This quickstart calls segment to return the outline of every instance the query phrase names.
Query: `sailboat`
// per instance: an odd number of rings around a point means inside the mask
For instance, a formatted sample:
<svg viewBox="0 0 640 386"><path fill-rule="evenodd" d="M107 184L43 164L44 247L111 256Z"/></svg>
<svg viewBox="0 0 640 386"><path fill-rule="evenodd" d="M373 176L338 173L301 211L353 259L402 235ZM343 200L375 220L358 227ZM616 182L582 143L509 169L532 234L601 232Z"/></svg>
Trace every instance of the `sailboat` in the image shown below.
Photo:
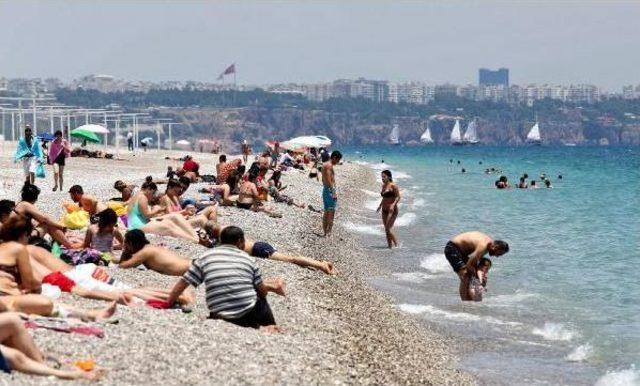
<svg viewBox="0 0 640 386"><path fill-rule="evenodd" d="M479 143L476 126L475 120L472 120L468 125L465 133L463 137L463 140L465 144L475 144Z"/></svg>
<svg viewBox="0 0 640 386"><path fill-rule="evenodd" d="M422 143L429 144L434 142L432 138L429 126L427 121L427 127L423 134L421 135L420 140Z"/></svg>
<svg viewBox="0 0 640 386"><path fill-rule="evenodd" d="M398 145L400 143L399 138L399 128L397 124L394 124L391 132L389 136L389 142L394 145Z"/></svg>
<svg viewBox="0 0 640 386"><path fill-rule="evenodd" d="M450 137L450 141L452 145L461 145L463 144L461 136L460 124L458 119L456 119L455 124L452 130Z"/></svg>
<svg viewBox="0 0 640 386"><path fill-rule="evenodd" d="M532 144L537 145L541 145L542 143L539 126L538 122L536 122L532 127L530 130L527 135L526 142Z"/></svg>

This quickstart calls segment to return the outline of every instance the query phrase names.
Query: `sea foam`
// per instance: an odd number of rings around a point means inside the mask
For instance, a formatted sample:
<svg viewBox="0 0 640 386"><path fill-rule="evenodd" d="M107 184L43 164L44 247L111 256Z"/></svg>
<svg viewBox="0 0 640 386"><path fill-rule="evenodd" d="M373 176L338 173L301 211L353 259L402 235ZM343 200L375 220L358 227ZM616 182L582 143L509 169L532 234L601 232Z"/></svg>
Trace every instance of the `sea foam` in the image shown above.
<svg viewBox="0 0 640 386"><path fill-rule="evenodd" d="M580 362L585 360L591 356L593 352L593 349L591 345L587 343L588 344L581 345L577 347L570 353L565 357L566 360L572 362Z"/></svg>
<svg viewBox="0 0 640 386"><path fill-rule="evenodd" d="M398 217L395 223L395 226L399 227L403 227L407 226L411 224L415 221L416 217L416 214L412 212L407 212Z"/></svg>
<svg viewBox="0 0 640 386"><path fill-rule="evenodd" d="M609 372L603 376L596 382L595 386L636 386L640 385L640 373L633 366L629 369L613 372Z"/></svg>
<svg viewBox="0 0 640 386"><path fill-rule="evenodd" d="M452 272L451 266L449 264L444 254L430 254L423 258L420 264L421 267L432 273L437 273Z"/></svg>
<svg viewBox="0 0 640 386"><path fill-rule="evenodd" d="M568 341L574 338L577 334L576 332L566 328L563 324L546 322L542 328L535 328L532 330L532 334L540 336L547 340L560 341Z"/></svg>
<svg viewBox="0 0 640 386"><path fill-rule="evenodd" d="M382 226L376 226L372 225L360 224L349 222L344 223L344 227L348 229L357 233L372 235L382 235L384 234Z"/></svg>
<svg viewBox="0 0 640 386"><path fill-rule="evenodd" d="M397 306L401 311L412 314L428 314L428 315L461 322L484 322L492 324L516 326L521 325L521 323L504 321L490 316L482 316L469 313L443 310L430 305L401 304Z"/></svg>

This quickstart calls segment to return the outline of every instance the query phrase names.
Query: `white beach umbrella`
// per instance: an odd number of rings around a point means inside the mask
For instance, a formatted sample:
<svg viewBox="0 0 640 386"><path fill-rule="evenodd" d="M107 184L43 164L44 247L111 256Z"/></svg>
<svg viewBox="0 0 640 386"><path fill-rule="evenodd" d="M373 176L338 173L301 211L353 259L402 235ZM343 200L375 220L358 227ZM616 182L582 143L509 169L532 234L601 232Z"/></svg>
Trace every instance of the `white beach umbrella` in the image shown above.
<svg viewBox="0 0 640 386"><path fill-rule="evenodd" d="M295 147L303 147L316 148L327 147L331 145L332 141L328 137L324 136L299 136L301 137L296 137L282 143L284 146Z"/></svg>
<svg viewBox="0 0 640 386"><path fill-rule="evenodd" d="M176 141L176 144L179 145L186 146L190 145L190 142L186 140L180 140Z"/></svg>
<svg viewBox="0 0 640 386"><path fill-rule="evenodd" d="M103 126L95 124L88 124L80 126L76 129L81 129L98 134L109 134L110 132L108 129Z"/></svg>
<svg viewBox="0 0 640 386"><path fill-rule="evenodd" d="M144 143L148 145L152 144L154 140L152 140L154 139L150 137L146 137L139 142Z"/></svg>

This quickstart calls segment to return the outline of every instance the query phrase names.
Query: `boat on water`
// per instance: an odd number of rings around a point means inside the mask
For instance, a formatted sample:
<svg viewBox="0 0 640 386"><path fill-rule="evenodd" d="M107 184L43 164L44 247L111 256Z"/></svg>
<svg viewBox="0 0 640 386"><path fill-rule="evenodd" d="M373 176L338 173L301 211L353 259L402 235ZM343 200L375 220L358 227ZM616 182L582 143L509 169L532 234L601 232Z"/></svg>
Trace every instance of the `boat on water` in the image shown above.
<svg viewBox="0 0 640 386"><path fill-rule="evenodd" d="M399 137L399 126L396 124L394 124L391 132L389 136L389 143L393 145L398 145L400 144Z"/></svg>
<svg viewBox="0 0 640 386"><path fill-rule="evenodd" d="M477 126L474 118L468 125L467 128L463 137L463 143L466 144L474 145L479 143L479 141L477 133Z"/></svg>
<svg viewBox="0 0 640 386"><path fill-rule="evenodd" d="M427 127L423 134L422 134L420 138L420 142L424 144L430 144L434 143L434 139L433 141L430 130L428 123L427 122Z"/></svg>
<svg viewBox="0 0 640 386"><path fill-rule="evenodd" d="M462 145L463 143L460 126L459 120L457 118L456 120L450 136L450 141L452 145Z"/></svg>
<svg viewBox="0 0 640 386"><path fill-rule="evenodd" d="M531 128L527 135L526 140L527 143L534 145L541 145L542 143L540 130L538 122L536 122Z"/></svg>

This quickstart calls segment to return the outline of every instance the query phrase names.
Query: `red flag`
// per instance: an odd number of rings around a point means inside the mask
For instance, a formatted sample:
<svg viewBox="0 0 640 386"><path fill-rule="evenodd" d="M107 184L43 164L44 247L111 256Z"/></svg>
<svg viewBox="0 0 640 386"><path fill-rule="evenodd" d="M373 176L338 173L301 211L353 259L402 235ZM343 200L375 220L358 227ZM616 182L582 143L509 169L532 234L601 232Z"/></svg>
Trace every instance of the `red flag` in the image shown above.
<svg viewBox="0 0 640 386"><path fill-rule="evenodd" d="M235 63L225 69L223 73L221 73L217 79L219 80L223 79L224 75L235 74Z"/></svg>

